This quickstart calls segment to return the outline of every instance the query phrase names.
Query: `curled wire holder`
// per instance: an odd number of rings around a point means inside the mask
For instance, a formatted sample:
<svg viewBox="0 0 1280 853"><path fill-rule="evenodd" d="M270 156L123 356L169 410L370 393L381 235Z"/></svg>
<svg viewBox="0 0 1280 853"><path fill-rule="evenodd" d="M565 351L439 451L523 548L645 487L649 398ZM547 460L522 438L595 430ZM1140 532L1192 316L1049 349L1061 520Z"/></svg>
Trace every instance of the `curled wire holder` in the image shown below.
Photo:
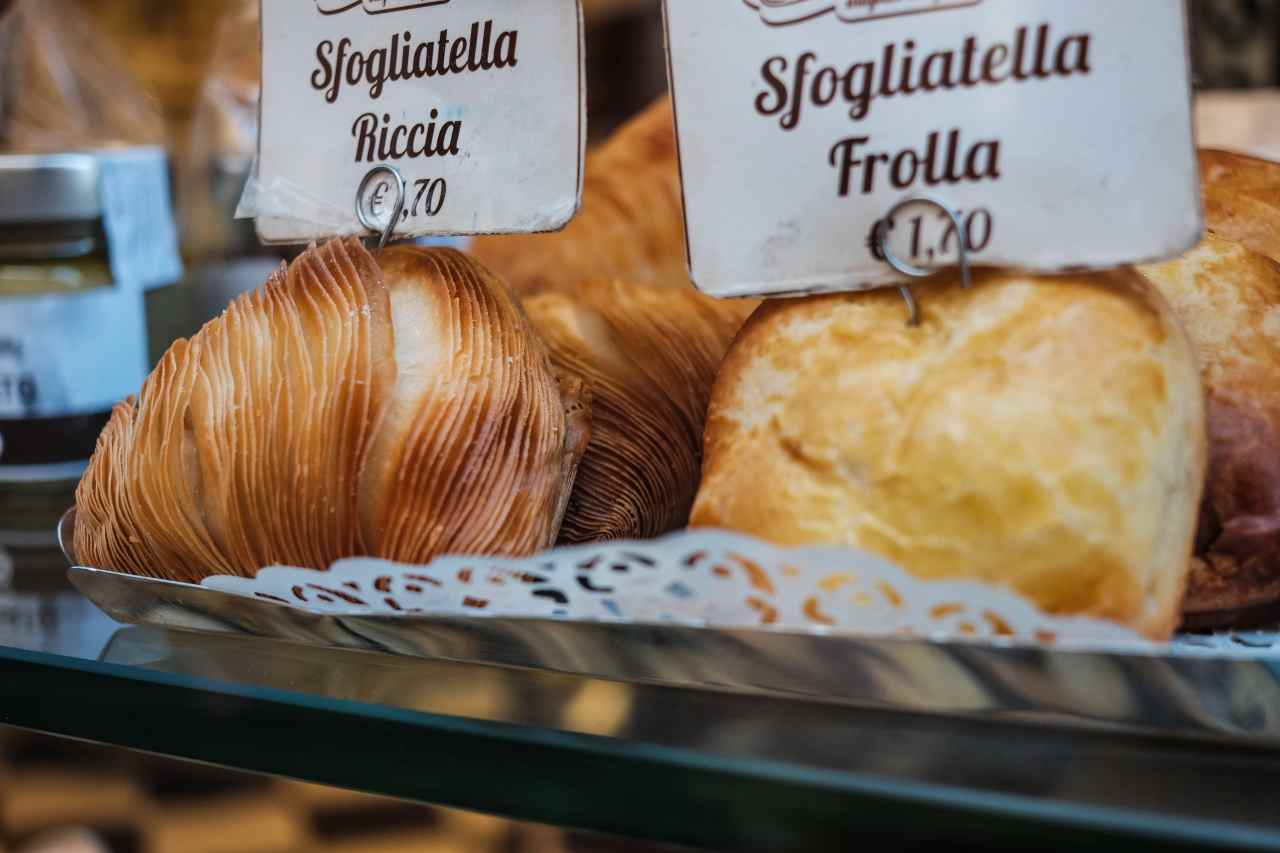
<svg viewBox="0 0 1280 853"><path fill-rule="evenodd" d="M382 164L371 169L363 178L357 190L355 200L356 214L361 225L378 236L377 249L383 249L393 236L396 227L404 213L407 197L407 184L401 172L394 166ZM391 186L395 191L395 199L392 212L385 224L374 219L372 209L379 200L379 194L384 188L380 186L370 199L365 197L377 178L382 175L388 175L391 179Z"/></svg>
<svg viewBox="0 0 1280 853"><path fill-rule="evenodd" d="M922 268L907 263L893 253L888 242L888 232L896 215L909 206L923 204L938 208L951 220L958 243L958 264L963 289L969 289L971 282L968 241L963 224L958 213L942 199L929 195L908 197L894 205L885 216L877 222L873 234L873 247L895 271L911 278L925 278L935 274L940 270ZM897 287L908 308L908 324L913 327L920 324L920 311L918 302L908 283Z"/></svg>

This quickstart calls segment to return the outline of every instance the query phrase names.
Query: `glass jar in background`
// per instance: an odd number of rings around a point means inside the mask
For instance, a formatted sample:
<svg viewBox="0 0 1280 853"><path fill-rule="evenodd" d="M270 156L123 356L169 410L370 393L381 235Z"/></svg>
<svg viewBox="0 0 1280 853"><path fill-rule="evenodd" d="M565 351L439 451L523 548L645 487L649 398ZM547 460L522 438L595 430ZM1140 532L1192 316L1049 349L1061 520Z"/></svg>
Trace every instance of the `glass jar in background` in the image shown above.
<svg viewBox="0 0 1280 853"><path fill-rule="evenodd" d="M137 391L148 367L145 291L156 284L143 271L167 268L163 275L176 277L164 245L172 241L173 226L167 191L164 157L157 149L139 151L0 156L0 443L0 548L45 551L56 549L56 522L74 502L74 492L114 404Z"/></svg>

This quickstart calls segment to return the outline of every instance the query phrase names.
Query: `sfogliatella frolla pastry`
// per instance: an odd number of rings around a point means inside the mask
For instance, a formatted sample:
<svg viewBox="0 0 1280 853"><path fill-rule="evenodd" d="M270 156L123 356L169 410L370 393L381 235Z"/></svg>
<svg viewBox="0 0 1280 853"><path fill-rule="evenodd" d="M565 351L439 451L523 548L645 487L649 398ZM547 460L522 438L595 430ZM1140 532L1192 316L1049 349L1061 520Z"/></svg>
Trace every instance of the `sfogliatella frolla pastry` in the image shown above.
<svg viewBox="0 0 1280 853"><path fill-rule="evenodd" d="M369 555L420 564L442 554L528 555L555 543L578 461L587 441L589 412L577 380L558 381L543 345L502 280L459 252L408 247L385 250L376 259L355 240L336 240L310 249L191 338L174 344L136 397L116 406L78 491L75 549L79 560L94 567L191 582L216 574L254 575L260 567L281 564L323 569L344 556Z"/></svg>
<svg viewBox="0 0 1280 853"><path fill-rule="evenodd" d="M978 272L971 291L962 290L955 274L941 274L923 286L923 323L909 328L897 293L879 291L766 302L747 323L725 359L710 403L702 483L690 523L749 532L781 544L838 543L880 554L921 578L969 579L1007 586L1051 614L1096 616L1125 624L1153 638L1167 638L1179 622L1204 474L1204 413L1199 373L1192 347L1168 305L1136 271L1124 269L1100 274L1038 277L1015 273Z"/></svg>

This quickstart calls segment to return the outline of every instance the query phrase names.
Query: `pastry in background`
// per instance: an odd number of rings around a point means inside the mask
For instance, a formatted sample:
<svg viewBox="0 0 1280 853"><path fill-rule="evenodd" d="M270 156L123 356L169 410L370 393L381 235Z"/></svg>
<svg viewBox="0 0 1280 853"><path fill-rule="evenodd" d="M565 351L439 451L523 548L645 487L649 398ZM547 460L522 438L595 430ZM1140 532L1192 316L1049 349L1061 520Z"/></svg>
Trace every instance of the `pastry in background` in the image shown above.
<svg viewBox="0 0 1280 853"><path fill-rule="evenodd" d="M1100 617L1126 624L1152 638L1167 638L1179 622L1204 474L1204 415L1199 373L1191 345L1165 301L1134 270L1040 278L1018 273L979 272L970 291L962 290L954 274L940 275L924 288L922 325L910 328L900 296L886 291L769 301L748 321L725 359L710 402L702 482L691 524L745 531L784 545L835 543L875 552L922 578L972 579L1010 587L1049 613Z"/></svg>
<svg viewBox="0 0 1280 853"><path fill-rule="evenodd" d="M616 132L603 146L587 155L582 206L577 216L559 233L477 237L469 252L507 279L518 294L526 295L552 289L572 291L594 282L620 279L656 287L690 287L687 270L681 191L671 106L666 96Z"/></svg>
<svg viewBox="0 0 1280 853"><path fill-rule="evenodd" d="M531 321L549 344L557 369L583 381L592 395L592 438L582 464L560 540L571 544L605 539L653 537L685 525L699 479L703 423L711 385L728 343L757 302L743 300L718 302L699 295L689 283L684 241L681 191L671 104L665 97L620 129L607 143L587 156L582 210L563 231L553 234L483 237L473 242L470 253L505 276L524 298Z"/></svg>
<svg viewBox="0 0 1280 853"><path fill-rule="evenodd" d="M146 90L126 68L127 51L102 33L77 2L74 6L48 0L18 0L10 5L0 4L0 148L20 152L61 151L135 144L158 145L167 141L164 118ZM118 5L95 3L101 7Z"/></svg>
<svg viewBox="0 0 1280 853"><path fill-rule="evenodd" d="M1206 224L1209 230L1280 262L1280 163L1215 149L1201 149L1198 153Z"/></svg>
<svg viewBox="0 0 1280 853"><path fill-rule="evenodd" d="M588 286L573 295L550 292L528 298L524 304L533 325L547 343L556 369L583 382L591 394L592 436L580 466L561 532L561 542L572 544L606 539L654 537L685 526L700 477L703 424L713 381L728 345L755 303L711 300L691 290L659 290L643 285L616 281Z"/></svg>
<svg viewBox="0 0 1280 853"><path fill-rule="evenodd" d="M365 554L418 564L444 553L525 555L553 545L588 431L586 404L575 381L559 384L543 346L503 282L464 255L447 250L392 248L375 260L355 239L314 246L191 338L174 344L136 398L117 405L78 491L74 549L80 562L100 568L192 582L214 574L252 575L272 563L325 569L337 558Z"/></svg>
<svg viewBox="0 0 1280 853"><path fill-rule="evenodd" d="M1186 626L1195 628L1245 625L1272 618L1280 608L1280 268L1275 261L1232 241L1211 233L1200 246L1175 261L1140 268L1171 303L1198 350L1205 389L1209 444L1208 473L1185 609ZM1211 227L1239 234L1256 245L1270 242L1270 219L1252 225L1232 212L1249 210L1257 199L1247 190L1229 194L1221 184L1206 190L1206 199L1219 198L1207 208ZM1206 172L1206 180L1216 180L1213 172Z"/></svg>

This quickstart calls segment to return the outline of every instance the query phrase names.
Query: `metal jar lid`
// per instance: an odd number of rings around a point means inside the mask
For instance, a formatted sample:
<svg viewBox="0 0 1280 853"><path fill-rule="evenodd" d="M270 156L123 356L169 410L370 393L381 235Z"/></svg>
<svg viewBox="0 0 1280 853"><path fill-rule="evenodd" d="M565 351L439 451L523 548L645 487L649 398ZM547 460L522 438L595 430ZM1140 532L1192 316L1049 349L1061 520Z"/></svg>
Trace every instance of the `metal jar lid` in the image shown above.
<svg viewBox="0 0 1280 853"><path fill-rule="evenodd" d="M59 153L43 155L0 155L0 225L32 225L63 222L81 222L99 219L102 215L102 205L99 190L99 171L97 159L91 154Z"/></svg>

